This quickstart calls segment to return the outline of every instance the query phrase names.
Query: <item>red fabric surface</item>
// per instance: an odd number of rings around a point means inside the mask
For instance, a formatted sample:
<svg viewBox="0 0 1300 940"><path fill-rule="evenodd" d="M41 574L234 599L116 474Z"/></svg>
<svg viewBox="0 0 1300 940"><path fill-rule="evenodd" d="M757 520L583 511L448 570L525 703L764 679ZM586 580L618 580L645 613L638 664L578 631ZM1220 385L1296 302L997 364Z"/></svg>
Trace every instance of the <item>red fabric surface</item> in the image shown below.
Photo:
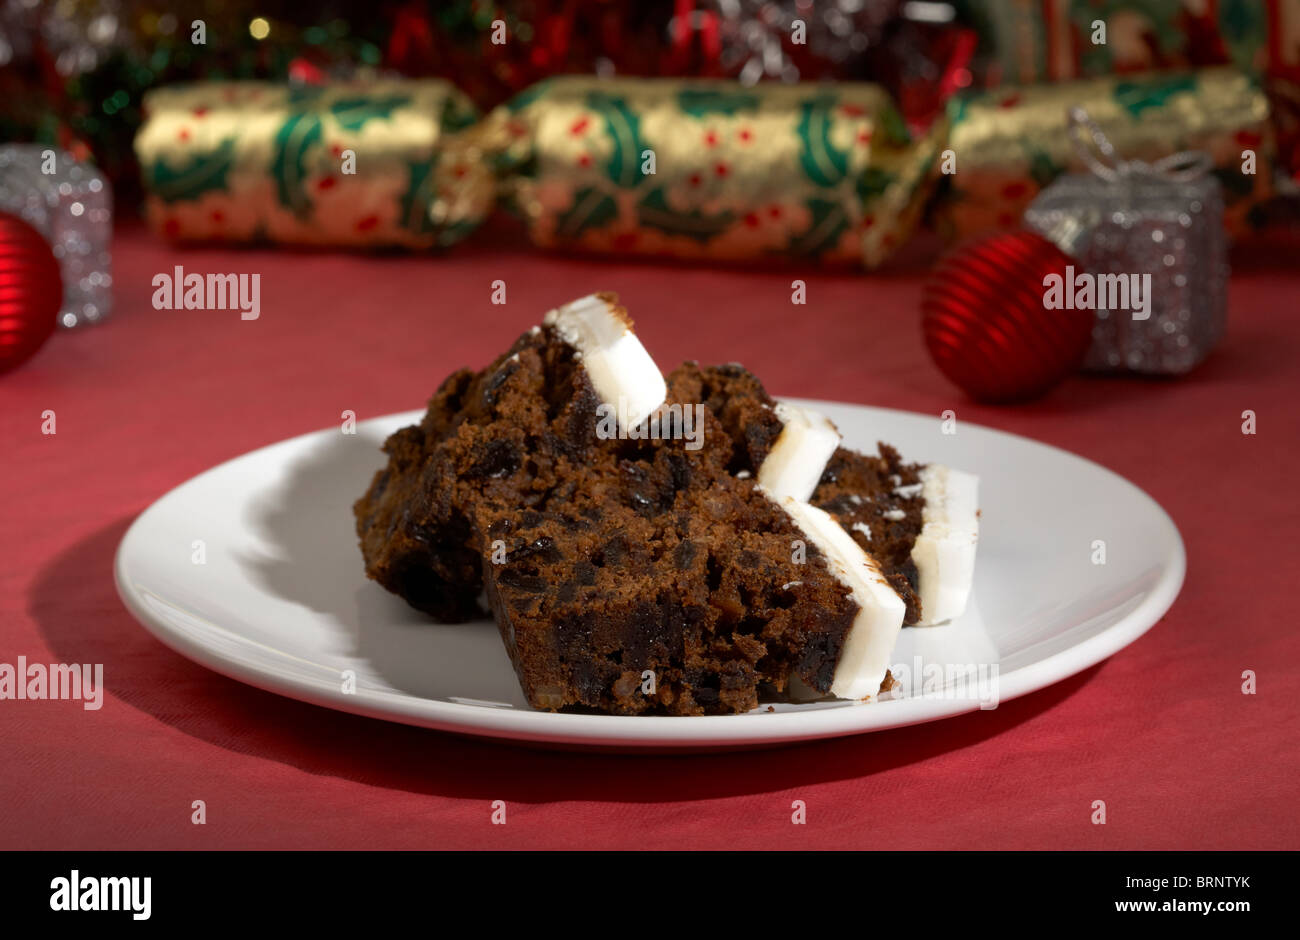
<svg viewBox="0 0 1300 940"><path fill-rule="evenodd" d="M0 847L41 848L549 848L1298 848L1300 641L1295 620L1300 321L1295 316L1297 280L1285 266L1238 252L1228 338L1205 367L1178 382L1075 377L1039 403L1013 408L981 407L962 397L928 362L918 325L921 268L874 275L607 263L543 255L481 239L448 257L374 257L265 250L173 249L132 228L116 240L115 313L110 323L56 336L26 366L1 378L0 661L104 663L105 706L89 713L77 702L0 701ZM619 290L658 362L743 360L778 394L853 401L958 417L1040 439L1090 457L1136 482L1171 512L1188 546L1187 583L1168 616L1135 644L1084 674L990 711L904 729L774 750L693 757L610 756L521 749L345 715L262 692L209 672L161 646L125 612L112 587L111 558L129 521L162 493L211 465L267 443L334 423L345 408L365 418L419 406L450 369L485 363L552 305L595 289ZM177 263L192 271L262 273L262 317L243 323L237 313L152 310L150 278ZM791 278L808 280L808 306L790 306ZM490 825L491 801L508 801L508 825ZM1242 670L1258 671L1258 695L1240 694ZM491 281L507 281L508 305L490 305ZM1258 412L1258 435L1242 436L1242 410ZM40 434L43 410L57 411L57 436ZM1106 800L1108 824L1090 824L1091 802ZM207 825L190 824L193 800L206 800ZM807 825L790 824L794 799L807 803Z"/></svg>

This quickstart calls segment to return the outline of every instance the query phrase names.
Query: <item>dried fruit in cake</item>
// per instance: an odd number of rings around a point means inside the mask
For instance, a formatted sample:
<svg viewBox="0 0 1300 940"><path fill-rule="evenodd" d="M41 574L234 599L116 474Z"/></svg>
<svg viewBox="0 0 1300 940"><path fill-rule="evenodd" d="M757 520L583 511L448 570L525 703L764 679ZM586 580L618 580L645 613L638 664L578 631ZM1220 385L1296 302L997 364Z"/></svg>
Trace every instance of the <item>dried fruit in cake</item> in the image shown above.
<svg viewBox="0 0 1300 940"><path fill-rule="evenodd" d="M867 698L878 691L887 673L886 658L901 623L902 603L889 596L897 615L863 619L864 607L877 608L854 595L854 580L836 567L837 551L823 548L771 495L736 471L761 444L753 437L759 423L744 421L746 390L758 384L745 370L732 368L702 383L689 370L671 375L663 401L651 414L645 437L621 424L617 441L599 434L581 465L569 467L565 482L524 512L496 500L479 501L475 529L482 533L484 581L491 608L528 700L538 708L584 707L609 712L691 714L746 711L757 706L760 688L783 691L793 677L827 694L835 687ZM633 397L635 391L606 384L597 396L604 406ZM736 437L726 432L716 413L738 420ZM590 340L582 350L584 363L592 360ZM665 416L690 416L688 423L665 420ZM695 424L697 435L673 434ZM844 653L871 648L874 656Z"/></svg>
<svg viewBox="0 0 1300 940"><path fill-rule="evenodd" d="M470 526L476 506L485 501L524 510L559 488L574 486L574 470L593 459L618 460L618 447L595 448L599 421L597 380L609 381L616 373L636 378L639 390L631 404L635 418L645 399L663 397L663 378L630 330L631 323L611 295L595 295L568 307L564 319L556 317L522 335L511 348L478 374L462 369L443 381L420 424L397 431L383 446L390 459L353 509L368 576L439 620L455 622L483 616L478 602L482 589L478 536ZM567 330L577 340L583 318L606 309L613 310L632 341L584 361L580 349L561 335Z"/></svg>
<svg viewBox="0 0 1300 940"><path fill-rule="evenodd" d="M937 624L962 615L971 592L978 535L977 477L937 464L905 464L893 447L880 442L878 455L865 455L842 448L836 449L812 497L812 503L830 513L861 547L873 555L908 606L907 624Z"/></svg>
<svg viewBox="0 0 1300 940"><path fill-rule="evenodd" d="M542 710L578 707L623 714L654 712L680 715L743 712L758 706L760 689L785 690L792 675L827 693L860 608L816 546L799 547L806 536L780 507L755 491L753 485L716 471L695 473L660 506L648 513L634 496L638 486L613 484L598 497L561 500L540 513L482 512L484 532L503 543L499 564L485 558L485 577L492 610L529 703ZM864 696L877 692L887 667L882 667Z"/></svg>
<svg viewBox="0 0 1300 940"><path fill-rule="evenodd" d="M919 532L879 561L853 533L853 522L871 528L865 504L885 505L883 489L902 464L843 450L835 427L815 414L775 403L744 367L685 364L663 380L612 294L590 296L553 311L483 372L459 371L442 384L421 424L395 433L385 445L390 461L354 508L368 575L444 621L475 617L484 590L527 697L535 707L688 714L744 711L756 706L760 689L780 690L797 681L824 694L867 699L888 683L888 658L905 613L919 607L912 590L925 565L907 567L911 549L925 544Z"/></svg>
<svg viewBox="0 0 1300 940"><path fill-rule="evenodd" d="M839 435L830 422L812 412L775 402L752 373L737 365L706 367L686 362L670 375L670 383L695 390L706 400L738 447L731 472L752 475L772 489L798 497L831 514L867 554L875 559L889 582L906 604L906 624L934 624L961 616L971 590L978 530L977 477L945 467L904 462L894 447L879 442L877 455L862 454L839 445ZM791 462L796 453L807 456L801 465Z"/></svg>

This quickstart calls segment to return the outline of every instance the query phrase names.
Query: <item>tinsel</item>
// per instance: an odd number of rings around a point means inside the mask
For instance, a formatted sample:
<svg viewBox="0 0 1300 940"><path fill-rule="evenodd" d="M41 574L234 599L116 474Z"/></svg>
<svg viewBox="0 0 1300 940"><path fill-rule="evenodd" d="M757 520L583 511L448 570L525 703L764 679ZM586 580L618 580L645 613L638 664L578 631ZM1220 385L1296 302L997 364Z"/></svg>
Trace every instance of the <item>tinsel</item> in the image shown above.
<svg viewBox="0 0 1300 940"><path fill-rule="evenodd" d="M100 321L112 312L111 234L112 230L112 190L103 173L70 153L36 145L0 145L0 211L12 212L34 226L46 238L60 267L63 287L58 323L67 328Z"/></svg>

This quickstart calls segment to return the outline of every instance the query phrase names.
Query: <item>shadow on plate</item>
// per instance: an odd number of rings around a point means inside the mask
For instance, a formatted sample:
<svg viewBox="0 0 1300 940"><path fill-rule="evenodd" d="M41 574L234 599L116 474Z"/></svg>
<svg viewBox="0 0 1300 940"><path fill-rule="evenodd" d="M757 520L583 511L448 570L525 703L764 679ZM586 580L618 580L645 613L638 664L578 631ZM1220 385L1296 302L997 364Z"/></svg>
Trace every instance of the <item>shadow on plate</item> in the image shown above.
<svg viewBox="0 0 1300 940"><path fill-rule="evenodd" d="M439 699L470 699L523 707L527 706L494 624L489 620L460 624L438 624L364 577L351 508L382 463L382 436L362 424L356 435L330 435L288 469L288 480L260 498L244 522L260 534L273 550L265 554L240 556L239 563L266 591L310 610L335 629L351 648L347 651L367 664L357 677L359 682L385 686L418 696Z"/></svg>

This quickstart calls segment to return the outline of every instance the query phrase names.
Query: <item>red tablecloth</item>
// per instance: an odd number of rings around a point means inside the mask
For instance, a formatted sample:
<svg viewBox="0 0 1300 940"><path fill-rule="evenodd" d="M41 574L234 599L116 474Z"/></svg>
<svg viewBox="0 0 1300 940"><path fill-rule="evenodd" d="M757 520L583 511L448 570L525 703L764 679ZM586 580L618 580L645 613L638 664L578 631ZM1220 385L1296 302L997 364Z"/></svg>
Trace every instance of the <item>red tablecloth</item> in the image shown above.
<svg viewBox="0 0 1300 940"><path fill-rule="evenodd" d="M1228 338L1208 364L1182 381L1076 378L1029 407L979 407L954 390L930 365L918 331L919 269L873 275L618 264L541 255L483 238L448 257L376 257L281 250L172 249L133 228L116 241L115 315L102 326L57 334L25 367L1 377L0 661L104 663L107 694L98 713L73 702L0 701L0 848L390 847L863 848L1300 848L1300 628L1297 624L1297 456L1300 451L1300 294L1285 251L1268 263L1238 251ZM550 306L594 289L619 290L659 362L743 360L778 394L862 402L933 414L954 407L962 418L1036 438L1090 457L1134 481L1167 508L1187 541L1188 581L1168 616L1132 646L1082 675L990 711L921 726L783 749L697 757L606 756L520 749L346 715L282 698L213 674L163 647L127 614L112 588L111 557L129 521L162 493L211 465L267 443L334 423L345 408L364 418L419 406L450 369L485 363ZM235 313L154 311L150 278L177 263L192 271L262 273L262 317L245 323ZM808 306L790 306L791 278L808 279ZM491 801L508 801L508 825L490 825ZM1258 435L1241 434L1242 410L1258 412ZM507 281L508 305L490 304L491 283ZM1258 672L1258 695L1241 694L1244 669ZM57 435L41 435L41 413L57 412ZM806 802L807 825L791 825L792 800ZM1091 804L1106 800L1108 824L1091 824ZM206 801L207 825L191 824L192 801Z"/></svg>

